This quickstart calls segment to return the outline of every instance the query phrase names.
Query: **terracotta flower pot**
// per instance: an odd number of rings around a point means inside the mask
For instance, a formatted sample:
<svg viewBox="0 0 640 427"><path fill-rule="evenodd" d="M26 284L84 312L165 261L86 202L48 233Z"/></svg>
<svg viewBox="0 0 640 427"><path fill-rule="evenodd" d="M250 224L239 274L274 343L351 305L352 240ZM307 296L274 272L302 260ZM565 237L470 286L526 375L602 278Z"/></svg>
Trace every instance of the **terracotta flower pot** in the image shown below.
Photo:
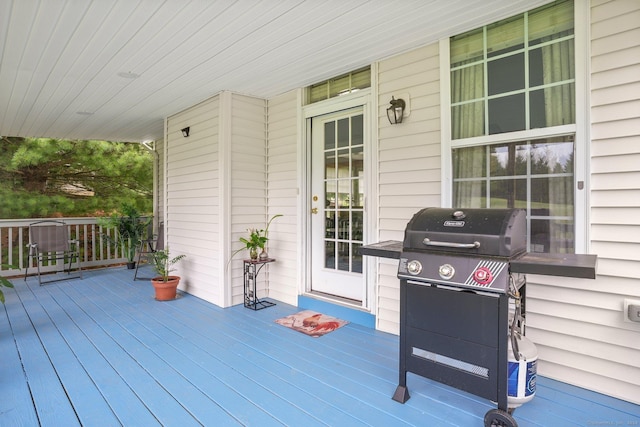
<svg viewBox="0 0 640 427"><path fill-rule="evenodd" d="M177 294L176 290L180 280L180 276L168 276L168 282L162 282L162 277L158 277L151 279L153 285L155 290L155 299L159 301L166 301L175 299Z"/></svg>

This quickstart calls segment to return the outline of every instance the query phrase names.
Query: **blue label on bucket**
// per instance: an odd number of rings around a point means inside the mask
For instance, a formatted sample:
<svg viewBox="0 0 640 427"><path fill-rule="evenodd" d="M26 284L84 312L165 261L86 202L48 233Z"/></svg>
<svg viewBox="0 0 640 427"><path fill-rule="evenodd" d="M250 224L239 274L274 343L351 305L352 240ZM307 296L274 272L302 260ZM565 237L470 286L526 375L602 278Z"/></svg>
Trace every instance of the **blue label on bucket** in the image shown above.
<svg viewBox="0 0 640 427"><path fill-rule="evenodd" d="M535 393L536 389L537 367L537 360L527 363L526 387L525 392L525 396L529 396Z"/></svg>
<svg viewBox="0 0 640 427"><path fill-rule="evenodd" d="M517 397L518 395L518 385L519 363L517 362L508 362L508 396Z"/></svg>
<svg viewBox="0 0 640 427"><path fill-rule="evenodd" d="M520 365L522 362L523 369L525 365L524 361L520 362L508 362L508 396L515 397L526 397L534 394L536 390L537 364L537 359L526 363L526 375L524 384L519 384Z"/></svg>

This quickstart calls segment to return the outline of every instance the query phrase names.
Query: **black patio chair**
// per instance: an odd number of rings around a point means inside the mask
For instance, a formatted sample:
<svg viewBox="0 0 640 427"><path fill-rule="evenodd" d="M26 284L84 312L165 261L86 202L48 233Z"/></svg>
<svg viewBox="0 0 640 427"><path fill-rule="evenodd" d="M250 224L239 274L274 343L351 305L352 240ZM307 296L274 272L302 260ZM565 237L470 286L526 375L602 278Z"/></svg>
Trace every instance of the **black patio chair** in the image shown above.
<svg viewBox="0 0 640 427"><path fill-rule="evenodd" d="M158 228L158 232L155 236L152 231L152 224L150 224L146 238L141 240L138 245L138 258L136 263L136 267L134 275L134 280L151 280L153 277L138 277L138 271L143 257L156 252L156 251L164 249L164 223L160 222Z"/></svg>
<svg viewBox="0 0 640 427"><path fill-rule="evenodd" d="M45 283L74 278L82 278L82 271L80 261L80 248L79 241L70 239L68 226L62 221L48 220L44 220L29 224L29 231L28 258L24 281L26 281L29 268L35 260L39 285ZM66 270L70 277L56 278L52 280L42 281L42 274L41 267L47 266L48 267L56 266L55 270L47 267L46 271L59 271L59 266L62 265L62 271L65 271L65 266L68 261L68 266ZM77 276L71 276L72 263L76 263Z"/></svg>

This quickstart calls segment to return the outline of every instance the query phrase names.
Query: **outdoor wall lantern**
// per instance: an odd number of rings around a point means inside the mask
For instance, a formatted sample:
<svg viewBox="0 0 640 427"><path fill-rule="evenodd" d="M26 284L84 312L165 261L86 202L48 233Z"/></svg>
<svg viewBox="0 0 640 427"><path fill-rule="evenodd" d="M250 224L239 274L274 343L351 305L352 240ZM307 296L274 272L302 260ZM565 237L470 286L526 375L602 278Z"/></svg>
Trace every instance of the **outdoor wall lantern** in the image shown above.
<svg viewBox="0 0 640 427"><path fill-rule="evenodd" d="M189 136L190 132L190 127L186 127L182 129L181 130L182 134L185 138Z"/></svg>
<svg viewBox="0 0 640 427"><path fill-rule="evenodd" d="M402 123L404 112L406 105L404 100L399 98L396 101L392 95L392 99L390 102L390 106L387 110L387 116L390 124L397 124Z"/></svg>

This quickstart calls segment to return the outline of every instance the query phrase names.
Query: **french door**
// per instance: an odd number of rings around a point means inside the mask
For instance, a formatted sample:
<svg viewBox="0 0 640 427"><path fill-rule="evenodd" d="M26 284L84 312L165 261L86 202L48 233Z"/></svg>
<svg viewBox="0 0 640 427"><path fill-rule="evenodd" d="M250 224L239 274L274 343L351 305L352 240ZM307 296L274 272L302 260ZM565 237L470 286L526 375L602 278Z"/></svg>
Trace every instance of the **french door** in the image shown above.
<svg viewBox="0 0 640 427"><path fill-rule="evenodd" d="M367 294L363 277L363 260L358 251L364 240L365 165L364 158L365 140L363 107L359 107L336 113L313 117L311 121L312 148L311 219L311 290L351 300L362 302Z"/></svg>

